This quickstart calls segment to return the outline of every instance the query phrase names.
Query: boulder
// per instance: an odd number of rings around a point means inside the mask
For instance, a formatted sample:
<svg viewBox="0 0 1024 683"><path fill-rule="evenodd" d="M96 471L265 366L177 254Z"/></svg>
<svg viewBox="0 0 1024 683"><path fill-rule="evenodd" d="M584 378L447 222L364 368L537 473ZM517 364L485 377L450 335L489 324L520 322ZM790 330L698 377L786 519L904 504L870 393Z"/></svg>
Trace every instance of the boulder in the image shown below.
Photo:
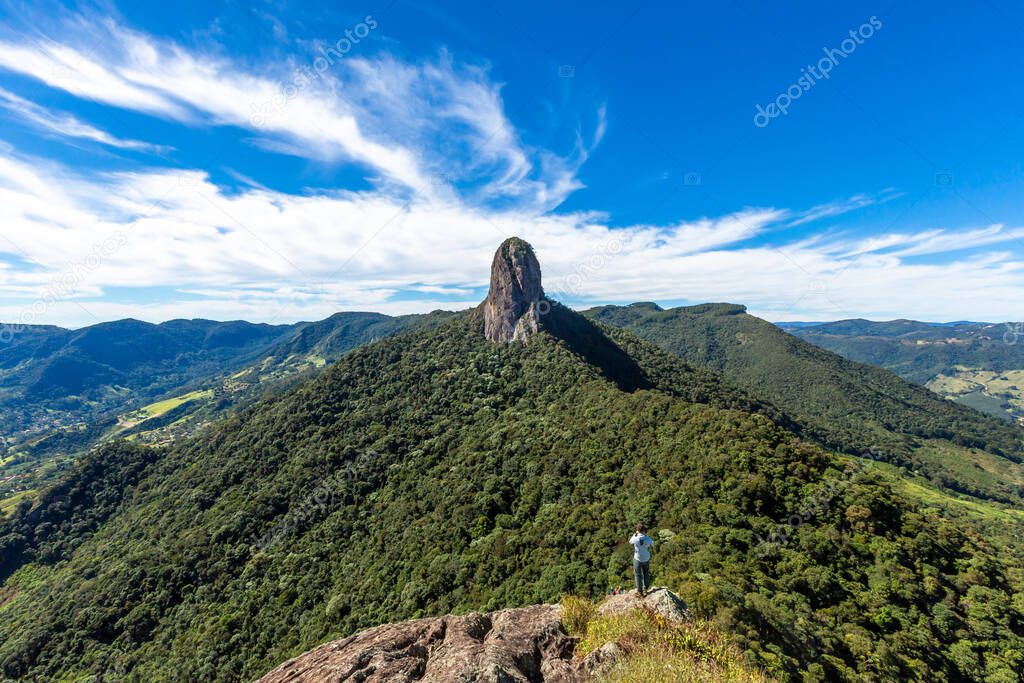
<svg viewBox="0 0 1024 683"><path fill-rule="evenodd" d="M589 676L594 677L600 677L610 672L618 661L622 659L625 654L624 650L618 643L608 642L603 645L586 656L583 660L583 667Z"/></svg>
<svg viewBox="0 0 1024 683"><path fill-rule="evenodd" d="M691 614L685 602L676 594L664 587L652 587L647 593L645 597L641 597L635 589L619 595L612 595L607 597L598 608L598 613L603 615L629 612L638 608L649 608L662 615L671 621L680 623L688 621L692 618Z"/></svg>

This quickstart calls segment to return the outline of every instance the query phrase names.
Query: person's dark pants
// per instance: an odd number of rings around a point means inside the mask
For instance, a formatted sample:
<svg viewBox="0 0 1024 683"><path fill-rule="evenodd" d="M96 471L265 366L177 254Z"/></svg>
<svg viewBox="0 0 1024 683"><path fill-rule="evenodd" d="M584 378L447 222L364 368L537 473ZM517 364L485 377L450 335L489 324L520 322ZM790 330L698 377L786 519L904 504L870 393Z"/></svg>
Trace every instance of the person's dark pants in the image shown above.
<svg viewBox="0 0 1024 683"><path fill-rule="evenodd" d="M650 568L650 562L641 562L634 559L633 566L636 588L638 592L644 592L651 587Z"/></svg>

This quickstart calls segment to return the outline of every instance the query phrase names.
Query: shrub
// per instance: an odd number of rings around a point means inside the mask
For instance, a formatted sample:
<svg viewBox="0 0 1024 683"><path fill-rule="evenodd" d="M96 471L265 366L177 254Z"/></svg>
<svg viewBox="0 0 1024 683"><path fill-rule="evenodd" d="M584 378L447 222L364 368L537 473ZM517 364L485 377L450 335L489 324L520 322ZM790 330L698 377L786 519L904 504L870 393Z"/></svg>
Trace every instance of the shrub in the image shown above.
<svg viewBox="0 0 1024 683"><path fill-rule="evenodd" d="M575 596L566 596L561 599L562 611L562 623L569 635L578 636L585 634L588 625L596 613L596 606L588 599Z"/></svg>

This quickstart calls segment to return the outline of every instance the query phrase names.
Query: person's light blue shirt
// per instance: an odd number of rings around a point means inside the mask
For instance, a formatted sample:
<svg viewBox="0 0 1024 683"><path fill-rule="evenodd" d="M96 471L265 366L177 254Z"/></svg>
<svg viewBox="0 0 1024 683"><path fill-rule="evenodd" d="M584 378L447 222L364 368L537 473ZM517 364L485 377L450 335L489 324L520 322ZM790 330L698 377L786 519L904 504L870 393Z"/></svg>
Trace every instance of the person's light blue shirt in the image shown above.
<svg viewBox="0 0 1024 683"><path fill-rule="evenodd" d="M637 532L629 539L629 543L634 547L634 560L641 562L650 562L650 548L654 547L654 542L648 535Z"/></svg>

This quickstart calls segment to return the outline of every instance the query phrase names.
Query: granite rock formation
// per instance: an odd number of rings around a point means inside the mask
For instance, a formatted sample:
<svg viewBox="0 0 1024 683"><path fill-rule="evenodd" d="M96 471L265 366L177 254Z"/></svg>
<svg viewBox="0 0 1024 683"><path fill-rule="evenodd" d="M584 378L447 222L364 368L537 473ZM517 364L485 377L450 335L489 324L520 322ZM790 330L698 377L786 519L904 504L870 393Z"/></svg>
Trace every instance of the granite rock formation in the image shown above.
<svg viewBox="0 0 1024 683"><path fill-rule="evenodd" d="M522 239L514 237L506 240L499 246L492 262L489 293L482 305L485 325L485 335L489 340L500 343L509 343L513 341L524 341L538 330L542 309L547 305L541 282L541 268L532 247Z"/></svg>

